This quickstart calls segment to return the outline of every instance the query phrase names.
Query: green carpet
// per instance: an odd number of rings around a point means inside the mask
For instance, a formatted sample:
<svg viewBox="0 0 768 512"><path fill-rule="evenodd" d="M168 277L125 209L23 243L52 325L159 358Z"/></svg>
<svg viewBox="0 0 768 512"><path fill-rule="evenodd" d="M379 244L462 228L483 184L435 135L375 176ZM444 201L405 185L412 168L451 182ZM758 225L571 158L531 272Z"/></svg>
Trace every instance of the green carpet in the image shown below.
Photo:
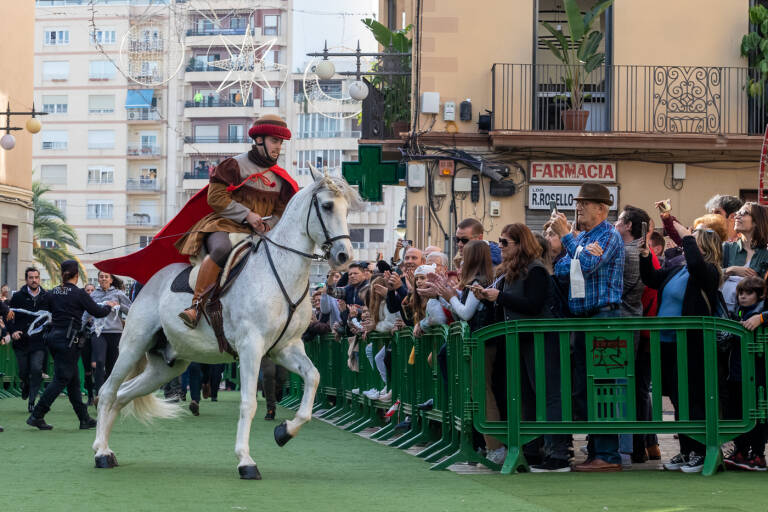
<svg viewBox="0 0 768 512"><path fill-rule="evenodd" d="M131 419L117 421L111 443L121 467L110 470L94 470L91 448L94 431L78 431L75 416L64 396L57 401L47 419L56 429L45 433L26 426L25 404L19 399L0 399L0 424L7 430L0 434L0 511L222 511L243 510L276 512L285 511L377 510L422 512L463 510L544 511L645 511L652 512L765 510L768 499L768 474L725 473L708 479L699 475L640 471L603 475L571 474L469 475L429 471L426 462L403 452L353 435L317 420L304 427L300 435L282 448L277 447L272 436L273 423L263 421L264 406L260 406L251 435L252 454L265 480L239 481L233 454L238 394L223 392L218 403L202 402L200 416L160 421L146 427ZM290 411L278 409L278 419L289 417Z"/></svg>

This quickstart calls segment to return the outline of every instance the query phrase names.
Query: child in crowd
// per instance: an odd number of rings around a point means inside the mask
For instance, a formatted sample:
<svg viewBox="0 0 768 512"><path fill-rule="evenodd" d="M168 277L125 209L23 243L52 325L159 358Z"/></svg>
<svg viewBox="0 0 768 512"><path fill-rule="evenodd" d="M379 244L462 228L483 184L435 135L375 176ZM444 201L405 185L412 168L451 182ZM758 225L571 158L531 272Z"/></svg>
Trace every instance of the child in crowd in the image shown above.
<svg viewBox="0 0 768 512"><path fill-rule="evenodd" d="M734 449L730 456L725 458L725 463L728 468L752 471L766 471L765 449L766 437L766 424L758 423L751 431L740 435L734 440ZM764 312L765 306L764 302L766 282L758 277L746 277L739 282L736 289L738 307L734 315L736 320L741 321L746 328L753 330L764 324L764 319L768 321L768 311ZM742 402L741 347L737 342L731 349L729 358L727 383L728 399L724 404L726 417L740 417ZM763 372L758 371L756 376L757 386L765 386ZM757 367L763 367L761 362Z"/></svg>

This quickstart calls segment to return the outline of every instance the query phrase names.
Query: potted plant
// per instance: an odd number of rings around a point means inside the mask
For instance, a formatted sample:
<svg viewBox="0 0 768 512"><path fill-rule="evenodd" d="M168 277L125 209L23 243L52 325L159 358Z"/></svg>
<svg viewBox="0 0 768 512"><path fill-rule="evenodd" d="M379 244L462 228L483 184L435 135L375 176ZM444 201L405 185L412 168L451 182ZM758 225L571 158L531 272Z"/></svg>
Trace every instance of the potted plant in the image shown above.
<svg viewBox="0 0 768 512"><path fill-rule="evenodd" d="M545 22L541 24L555 37L555 42L547 40L543 41L556 58L563 63L565 72L561 79L570 95L568 108L561 112L561 117L566 130L573 130L584 131L590 112L583 109L583 78L588 75L604 63L606 54L598 51L603 35L599 30L592 30L592 24L607 8L611 6L614 0L601 0L582 16L577 0L563 0L568 20L568 35L564 34L561 29L556 28Z"/></svg>
<svg viewBox="0 0 768 512"><path fill-rule="evenodd" d="M369 80L370 85L382 91L383 111L382 119L386 128L392 131L396 137L399 133L409 131L410 127L411 107L410 101L411 95L411 75L395 75L393 76L372 76ZM405 53L411 53L412 40L408 35L412 28L412 24L401 30L392 31L382 24L372 19L364 19L363 22L371 32L378 43L384 47L384 52ZM384 56L373 67L372 71L395 71L408 72L412 69L410 56L396 56L390 57Z"/></svg>

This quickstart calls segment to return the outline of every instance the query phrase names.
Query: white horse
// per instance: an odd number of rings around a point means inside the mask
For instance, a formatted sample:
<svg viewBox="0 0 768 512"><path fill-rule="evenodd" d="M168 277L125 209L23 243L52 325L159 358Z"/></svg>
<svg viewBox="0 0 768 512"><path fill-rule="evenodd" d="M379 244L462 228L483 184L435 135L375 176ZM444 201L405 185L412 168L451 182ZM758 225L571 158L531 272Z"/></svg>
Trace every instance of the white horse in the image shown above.
<svg viewBox="0 0 768 512"><path fill-rule="evenodd" d="M261 359L268 354L276 363L301 376L305 384L301 404L293 420L282 423L275 428L275 440L281 446L297 434L302 425L309 421L320 374L305 353L301 336L310 322L311 306L307 291L310 267L308 258L317 246L321 246L332 269L344 269L353 255L346 218L349 207L359 207L359 196L343 179L315 176L315 182L295 194L288 204L280 221L267 235L256 252L250 255L243 269L222 298L225 336L239 355L240 369L241 401L235 448L240 476L245 479L262 479L249 450L250 427L257 407L257 383ZM190 294L171 292L170 286L175 277L185 268L185 264L171 264L157 272L146 284L130 309L120 343L118 359L110 376L100 390L96 438L93 444L96 467L111 468L118 464L108 445L109 434L120 410L129 405L125 411L146 422L156 417L165 418L177 416L181 411L180 407L160 399L153 394L158 388L183 372L191 361L206 363L224 363L234 361L230 354L220 352L213 330L203 318L193 331L185 326L178 315L190 302ZM178 357L172 366L152 349L163 332ZM289 305L285 293L293 303L299 302L289 322Z"/></svg>

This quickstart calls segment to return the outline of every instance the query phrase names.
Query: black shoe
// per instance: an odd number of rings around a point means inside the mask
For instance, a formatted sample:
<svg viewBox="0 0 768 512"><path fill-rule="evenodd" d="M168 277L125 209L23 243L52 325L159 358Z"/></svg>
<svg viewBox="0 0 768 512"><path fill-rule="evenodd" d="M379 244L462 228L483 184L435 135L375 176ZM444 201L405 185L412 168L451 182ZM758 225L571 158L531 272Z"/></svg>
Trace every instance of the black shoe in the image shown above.
<svg viewBox="0 0 768 512"><path fill-rule="evenodd" d="M211 397L211 402L215 402L219 401L217 399L217 397Z"/></svg>
<svg viewBox="0 0 768 512"><path fill-rule="evenodd" d="M276 412L274 408L269 408L264 418L266 420L271 421L275 420Z"/></svg>
<svg viewBox="0 0 768 512"><path fill-rule="evenodd" d="M408 418L403 421L399 423L395 426L395 430L410 430L411 428L411 422L410 418Z"/></svg>
<svg viewBox="0 0 768 512"><path fill-rule="evenodd" d="M79 427L81 430L85 430L93 428L95 428L97 424L97 421L89 416L85 417L87 418L81 420L80 423Z"/></svg>
<svg viewBox="0 0 768 512"><path fill-rule="evenodd" d="M43 418L37 418L34 416L30 416L26 421L27 424L31 426L36 427L41 430L53 430L53 427L45 422Z"/></svg>
<svg viewBox="0 0 768 512"><path fill-rule="evenodd" d="M199 416L199 403L196 401L192 400L190 403L189 408L193 415L195 416Z"/></svg>
<svg viewBox="0 0 768 512"><path fill-rule="evenodd" d="M417 408L424 411L428 411L433 409L434 405L434 401L431 397L430 399L422 403L417 405Z"/></svg>
<svg viewBox="0 0 768 512"><path fill-rule="evenodd" d="M29 389L26 383L22 383L21 390L21 398L24 400L28 399L29 395Z"/></svg>
<svg viewBox="0 0 768 512"><path fill-rule="evenodd" d="M571 472L571 467L568 461L564 459L546 458L541 465L530 465L530 471L535 473L536 472Z"/></svg>
<svg viewBox="0 0 768 512"><path fill-rule="evenodd" d="M3 432L4 430L2 426L0 426L0 432Z"/></svg>

